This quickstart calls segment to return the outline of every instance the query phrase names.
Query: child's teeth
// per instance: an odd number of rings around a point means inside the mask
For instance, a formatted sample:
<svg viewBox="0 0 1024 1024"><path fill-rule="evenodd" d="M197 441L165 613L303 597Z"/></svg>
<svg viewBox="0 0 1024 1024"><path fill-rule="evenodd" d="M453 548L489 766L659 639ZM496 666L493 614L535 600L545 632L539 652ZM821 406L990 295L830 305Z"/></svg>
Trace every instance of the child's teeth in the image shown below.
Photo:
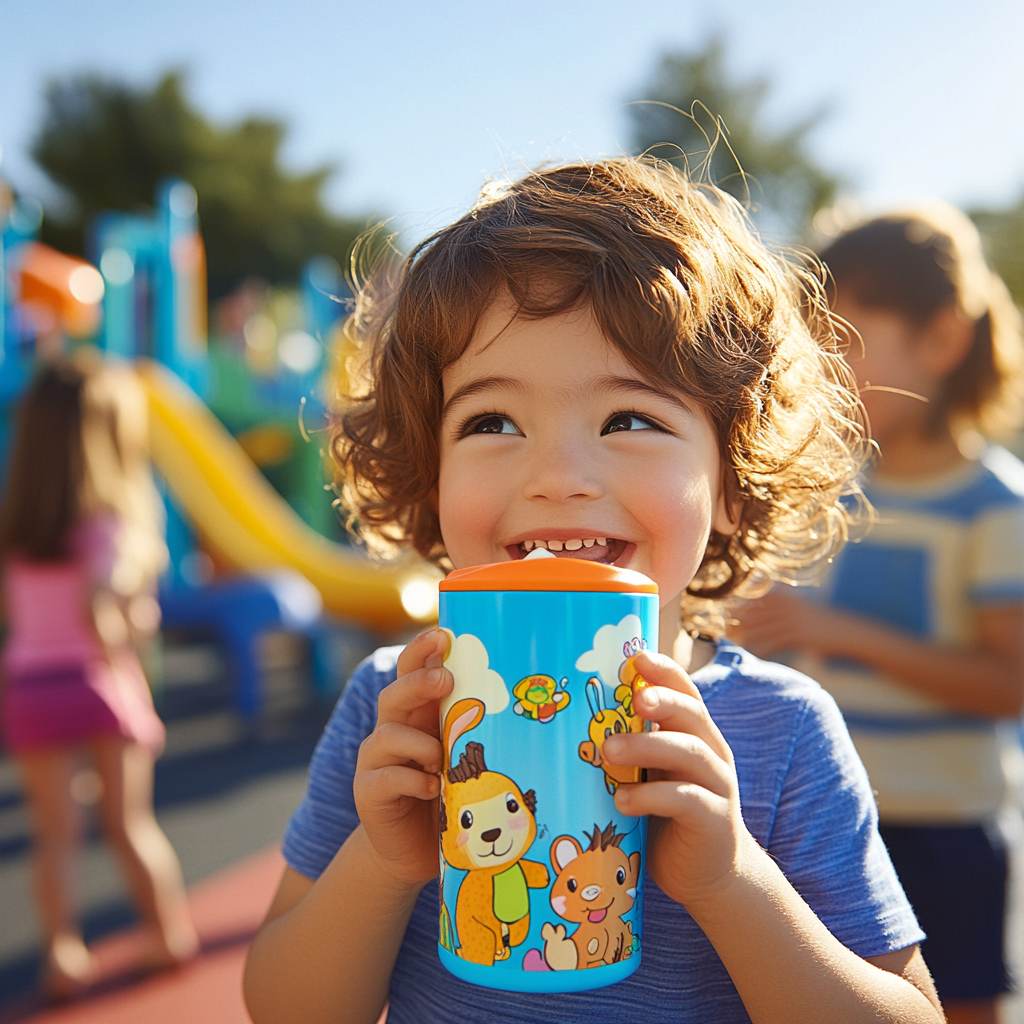
<svg viewBox="0 0 1024 1024"><path fill-rule="evenodd" d="M583 542L578 539L573 539L571 540L567 540L564 545L565 549L571 551L579 550L583 546Z"/></svg>
<svg viewBox="0 0 1024 1024"><path fill-rule="evenodd" d="M547 542L547 546L549 550L557 551L561 551L563 549L563 545L561 541L553 540Z"/></svg>
<svg viewBox="0 0 1024 1024"><path fill-rule="evenodd" d="M526 551L531 551L534 547L536 542L528 540L523 542L523 546Z"/></svg>
<svg viewBox="0 0 1024 1024"><path fill-rule="evenodd" d="M607 545L607 538L603 537L597 537L596 540L597 544L604 546Z"/></svg>
<svg viewBox="0 0 1024 1024"><path fill-rule="evenodd" d="M595 545L595 539L584 539L582 542L585 547L589 548Z"/></svg>

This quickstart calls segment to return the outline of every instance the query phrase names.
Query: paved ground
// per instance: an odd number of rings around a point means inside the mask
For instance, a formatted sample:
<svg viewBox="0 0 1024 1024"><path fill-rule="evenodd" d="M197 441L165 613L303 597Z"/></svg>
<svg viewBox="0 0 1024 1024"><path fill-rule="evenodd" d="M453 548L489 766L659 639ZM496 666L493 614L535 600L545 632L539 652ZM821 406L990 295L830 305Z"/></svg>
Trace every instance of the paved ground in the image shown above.
<svg viewBox="0 0 1024 1024"><path fill-rule="evenodd" d="M302 794L309 758L331 705L312 699L302 642L286 637L270 637L264 651L268 692L267 709L257 726L246 730L228 707L229 691L225 662L214 645L179 639L168 643L165 653L165 688L161 708L168 725L168 749L157 765L155 801L159 820L177 850L189 886L279 841L288 818ZM39 965L38 938L28 873L28 825L12 763L0 756L0 1012L33 989ZM81 904L87 937L91 941L129 926L135 919L117 868L93 829L84 844L81 871ZM339 633L336 649L339 678L375 644L367 635Z"/></svg>
<svg viewBox="0 0 1024 1024"><path fill-rule="evenodd" d="M32 994L8 1004L7 1011L0 1010L0 1024L231 1024L251 1024L242 997L242 976L247 948L261 921L281 873L283 861L275 845L189 887L190 910L200 936L201 950L196 959L176 970L150 974L139 972L139 961L147 945L141 928L129 928L94 942L92 950L97 963L97 982L83 998L66 1004L47 1005Z"/></svg>

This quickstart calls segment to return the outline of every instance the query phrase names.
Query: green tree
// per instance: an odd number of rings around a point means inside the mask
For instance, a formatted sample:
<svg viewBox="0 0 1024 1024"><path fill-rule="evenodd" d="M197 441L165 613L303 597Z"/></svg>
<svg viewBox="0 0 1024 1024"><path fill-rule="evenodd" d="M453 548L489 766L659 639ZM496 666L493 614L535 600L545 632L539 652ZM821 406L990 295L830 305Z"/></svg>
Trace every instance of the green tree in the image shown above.
<svg viewBox="0 0 1024 1024"><path fill-rule="evenodd" d="M70 214L45 218L42 238L65 251L83 253L90 221L103 210L141 211L152 206L157 184L169 175L184 178L197 189L201 229L206 243L211 298L221 297L247 277L257 276L271 283L292 283L307 260L317 252L332 256L344 265L351 245L365 224L333 215L323 207L322 189L336 168L328 166L292 175L280 166L280 148L287 129L280 120L252 117L224 127L211 124L187 99L182 74L172 71L147 90L90 74L52 81L47 88L44 119L31 150L37 163L72 199Z"/></svg>
<svg viewBox="0 0 1024 1024"><path fill-rule="evenodd" d="M1018 306L1024 307L1024 194L1014 205L1002 210L992 209L970 211L971 216L981 232L987 256L992 267L1004 280Z"/></svg>
<svg viewBox="0 0 1024 1024"><path fill-rule="evenodd" d="M826 115L822 108L787 126L773 129L766 121L764 107L771 85L765 76L741 81L732 77L726 67L726 46L721 36L712 36L701 48L663 54L643 93L644 98L628 107L636 150L687 165L694 176L701 174L749 205L763 229L791 238L806 234L815 212L833 201L841 180L818 164L809 153L808 137Z"/></svg>

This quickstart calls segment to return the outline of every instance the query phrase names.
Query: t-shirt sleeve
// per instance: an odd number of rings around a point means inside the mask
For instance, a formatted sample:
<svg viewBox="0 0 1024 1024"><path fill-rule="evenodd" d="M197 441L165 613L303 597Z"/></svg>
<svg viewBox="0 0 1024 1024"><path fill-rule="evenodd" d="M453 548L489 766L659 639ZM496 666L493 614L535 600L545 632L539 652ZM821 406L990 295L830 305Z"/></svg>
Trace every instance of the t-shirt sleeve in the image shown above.
<svg viewBox="0 0 1024 1024"><path fill-rule="evenodd" d="M925 937L902 890L877 827L877 812L868 779L835 702L823 691L817 691L808 700L796 737L767 849L791 883L837 939L861 957L876 956L912 945Z"/></svg>
<svg viewBox="0 0 1024 1024"><path fill-rule="evenodd" d="M995 508L978 517L972 527L968 560L968 583L972 600L978 605L990 605L1024 603L1024 499L1016 503Z"/></svg>
<svg viewBox="0 0 1024 1024"><path fill-rule="evenodd" d="M306 793L287 826L283 844L283 854L288 865L300 874L315 880L326 868L359 821L354 801L352 785L360 743L376 726L377 698L381 689L395 678L394 665L398 651L385 649L375 653L357 668L336 706L312 757Z"/></svg>

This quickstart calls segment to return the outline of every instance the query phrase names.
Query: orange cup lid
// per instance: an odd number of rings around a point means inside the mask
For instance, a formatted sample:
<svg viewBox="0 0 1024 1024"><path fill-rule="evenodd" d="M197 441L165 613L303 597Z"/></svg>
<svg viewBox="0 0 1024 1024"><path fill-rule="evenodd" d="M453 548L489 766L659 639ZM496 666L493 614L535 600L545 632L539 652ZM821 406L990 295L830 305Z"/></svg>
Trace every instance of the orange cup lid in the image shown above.
<svg viewBox="0 0 1024 1024"><path fill-rule="evenodd" d="M537 558L494 563L454 570L439 584L440 591L511 591L515 590L621 592L658 594L657 584L639 572L597 562L571 558Z"/></svg>

